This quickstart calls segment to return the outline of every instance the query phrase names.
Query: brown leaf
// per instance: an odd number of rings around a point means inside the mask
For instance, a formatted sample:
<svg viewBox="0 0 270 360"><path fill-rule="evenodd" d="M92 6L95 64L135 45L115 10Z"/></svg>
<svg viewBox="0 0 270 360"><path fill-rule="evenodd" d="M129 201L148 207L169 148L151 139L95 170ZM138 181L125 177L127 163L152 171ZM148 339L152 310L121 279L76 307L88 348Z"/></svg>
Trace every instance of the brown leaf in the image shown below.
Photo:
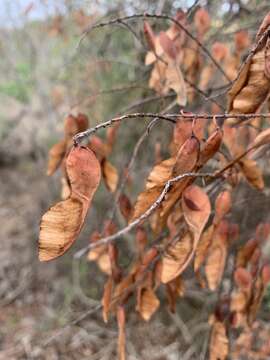
<svg viewBox="0 0 270 360"><path fill-rule="evenodd" d="M256 113L267 97L269 93L270 81L265 74L265 48L266 44L265 43L258 47L252 57L244 66L239 77L233 85L229 93L228 112L231 114L246 113ZM260 34L262 30L269 25L268 23L269 19L266 17L259 30L258 34ZM232 118L226 123L231 124L236 124L240 120L236 118Z"/></svg>
<svg viewBox="0 0 270 360"><path fill-rule="evenodd" d="M173 40L171 40L169 36L163 31L161 31L159 35L159 41L166 55L168 55L171 59L176 60L177 56L177 54L175 46Z"/></svg>
<svg viewBox="0 0 270 360"><path fill-rule="evenodd" d="M237 285L243 290L250 289L252 284L252 277L249 271L242 267L239 267L235 270L234 275L234 280Z"/></svg>
<svg viewBox="0 0 270 360"><path fill-rule="evenodd" d="M204 231L198 243L198 245L196 249L194 264L194 271L197 272L203 263L207 255L208 250L210 247L214 234L214 227L215 226L211 225Z"/></svg>
<svg viewBox="0 0 270 360"><path fill-rule="evenodd" d="M193 243L192 237L190 233L187 234L177 240L177 242L169 246L167 250L165 255L162 260L162 264L161 281L166 284L174 279L183 272L189 263L194 248Z"/></svg>
<svg viewBox="0 0 270 360"><path fill-rule="evenodd" d="M184 191L183 196L182 207L185 219L190 228L191 232L193 233L194 237L195 248L196 248L200 237L205 226L207 222L211 211L211 207L209 199L207 195L201 188L196 185L191 185ZM195 208L194 206L190 207L191 202L197 207ZM187 199L189 200L187 203Z"/></svg>
<svg viewBox="0 0 270 360"><path fill-rule="evenodd" d="M165 86L169 89L170 89L174 90L177 96L177 103L181 106L185 106L187 102L187 95L186 84L181 70L178 64L170 60L167 66L165 74L166 82Z"/></svg>
<svg viewBox="0 0 270 360"><path fill-rule="evenodd" d="M224 44L219 42L215 42L212 47L212 54L216 61L220 62L225 58L227 57L228 53L228 48Z"/></svg>
<svg viewBox="0 0 270 360"><path fill-rule="evenodd" d="M47 169L47 175L50 176L55 172L60 165L66 153L66 142L67 141L63 140L57 143L58 144L53 145L49 152L49 157Z"/></svg>
<svg viewBox="0 0 270 360"><path fill-rule="evenodd" d="M258 245L259 244L257 239L251 239L241 248L240 248L237 254L236 261L236 267L246 267Z"/></svg>
<svg viewBox="0 0 270 360"><path fill-rule="evenodd" d="M170 311L173 313L175 313L176 309L176 302L178 297L182 297L184 296L185 288L184 283L181 277L179 275L178 277L166 284L166 294Z"/></svg>
<svg viewBox="0 0 270 360"><path fill-rule="evenodd" d="M249 304L248 313L248 322L250 326L254 321L255 321L257 313L260 307L264 294L265 288L264 284L262 280L261 273L257 278L255 282L253 287L252 294Z"/></svg>
<svg viewBox="0 0 270 360"><path fill-rule="evenodd" d="M262 190L264 188L264 184L263 175L261 170L257 165L256 161L252 159L250 159L244 158L246 159L242 159L238 162L244 175L247 181L258 190Z"/></svg>
<svg viewBox="0 0 270 360"><path fill-rule="evenodd" d="M117 311L118 334L118 359L121 360L125 360L126 358L126 351L125 349L126 345L126 339L125 328L126 320L125 311L123 306L118 306Z"/></svg>
<svg viewBox="0 0 270 360"><path fill-rule="evenodd" d="M120 211L124 218L125 218L128 222L132 213L132 205L128 197L123 193L122 193L119 198L119 205Z"/></svg>
<svg viewBox="0 0 270 360"><path fill-rule="evenodd" d="M194 20L195 26L199 34L202 36L209 30L211 23L210 17L208 13L204 8L201 8L195 12Z"/></svg>
<svg viewBox="0 0 270 360"><path fill-rule="evenodd" d="M89 120L87 116L88 115L82 114L84 113L79 113L76 118L76 120L78 132L82 132L86 130L89 126Z"/></svg>
<svg viewBox="0 0 270 360"><path fill-rule="evenodd" d="M205 144L200 153L200 157L198 163L198 167L200 167L207 163L207 161L211 159L216 153L218 151L222 141L223 135L222 130L218 127L210 136L207 140Z"/></svg>
<svg viewBox="0 0 270 360"><path fill-rule="evenodd" d="M207 88L209 83L213 77L215 70L212 64L205 66L201 72L200 77L200 79L198 87L203 91L205 91Z"/></svg>
<svg viewBox="0 0 270 360"><path fill-rule="evenodd" d="M251 147L255 147L254 148L262 146L270 143L270 128L267 128L267 129L259 133L260 134L256 137L251 145Z"/></svg>
<svg viewBox="0 0 270 360"><path fill-rule="evenodd" d="M144 34L148 45L150 50L153 50L151 51L155 52L155 35L150 24L146 21L144 21Z"/></svg>
<svg viewBox="0 0 270 360"><path fill-rule="evenodd" d="M157 310L159 308L160 302L152 288L143 288L140 292L140 297L139 306L137 305L136 309L140 314L145 321L149 321L153 315Z"/></svg>
<svg viewBox="0 0 270 360"><path fill-rule="evenodd" d="M209 347L210 352L209 356L209 360L226 360L229 352L229 343L228 338L226 332L226 328L224 324L223 323L216 320L213 324L212 327L210 342Z"/></svg>
<svg viewBox="0 0 270 360"><path fill-rule="evenodd" d="M136 233L136 242L137 248L140 254L142 254L147 244L147 234L143 227L138 227Z"/></svg>
<svg viewBox="0 0 270 360"><path fill-rule="evenodd" d="M110 150L107 144L105 144L98 136L92 135L94 136L91 136L88 146L96 155L98 158L98 159L102 161L105 157L107 157L110 152Z"/></svg>
<svg viewBox="0 0 270 360"><path fill-rule="evenodd" d="M241 30L237 32L234 37L235 45L236 52L240 53L244 51L249 47L250 43L249 35L247 31L243 30Z"/></svg>
<svg viewBox="0 0 270 360"><path fill-rule="evenodd" d="M104 159L101 164L101 167L103 176L106 186L110 192L115 192L118 182L118 174L117 170L108 160Z"/></svg>
<svg viewBox="0 0 270 360"><path fill-rule="evenodd" d="M205 269L205 273L208 284L210 290L215 290L219 285L221 281L225 267L227 256L228 249L227 236L228 234L226 230L228 227L227 222L222 221L219 226L215 233L213 240L212 239L212 244L208 252L208 256L206 260Z"/></svg>
<svg viewBox="0 0 270 360"><path fill-rule="evenodd" d="M230 210L232 205L231 196L231 195L230 191L222 191L217 197L215 203L215 217L213 221L216 224L218 224Z"/></svg>
<svg viewBox="0 0 270 360"><path fill-rule="evenodd" d="M100 176L101 172L99 162L92 151L83 147L74 147L70 152L66 160L66 170L71 186L71 195L67 200L59 202L45 213L42 218L40 227L39 248L39 257L40 261L48 261L63 255L71 246L78 236L83 225L87 212L100 181Z"/></svg>
<svg viewBox="0 0 270 360"><path fill-rule="evenodd" d="M193 132L196 137L200 140L203 138L204 130L205 123L203 119L197 119L197 121L193 122L193 120L187 119L180 116L177 120L177 121L174 128L173 138L173 142L175 146L175 151L173 152L177 152L187 139L191 137ZM192 112L188 114L192 115Z"/></svg>
<svg viewBox="0 0 270 360"><path fill-rule="evenodd" d="M155 166L148 177L146 184L146 190L139 195L135 205L134 213L132 217L131 221L141 216L157 199L160 195L167 181L172 177L192 171L195 167L197 162L199 151L199 142L193 135L191 138L187 139L178 152L177 156L166 160ZM170 211L176 202L180 197L182 192L187 185L190 179L186 178L173 185L166 198L157 210L157 215L155 221L152 225L155 231L160 231L165 224Z"/></svg>
<svg viewBox="0 0 270 360"><path fill-rule="evenodd" d="M64 129L65 139L68 140L72 138L72 137L78 133L78 128L77 124L76 117L70 114L70 115L67 116L64 121Z"/></svg>
<svg viewBox="0 0 270 360"><path fill-rule="evenodd" d="M104 322L106 323L108 322L110 307L112 297L113 287L113 280L110 276L104 286L103 296L101 302L103 309L102 311L103 317Z"/></svg>

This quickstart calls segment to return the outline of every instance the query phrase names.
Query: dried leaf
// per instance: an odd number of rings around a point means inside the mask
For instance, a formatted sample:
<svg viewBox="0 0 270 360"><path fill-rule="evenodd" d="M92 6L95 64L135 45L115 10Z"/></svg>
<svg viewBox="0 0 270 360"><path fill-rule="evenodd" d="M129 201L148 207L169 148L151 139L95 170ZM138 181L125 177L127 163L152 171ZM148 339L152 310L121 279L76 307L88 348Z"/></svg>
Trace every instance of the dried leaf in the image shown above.
<svg viewBox="0 0 270 360"><path fill-rule="evenodd" d="M217 196L215 204L215 216L213 222L216 224L218 224L230 210L232 205L231 196L231 195L230 191L223 191Z"/></svg>
<svg viewBox="0 0 270 360"><path fill-rule="evenodd" d="M252 282L252 277L249 271L242 267L239 267L235 270L234 275L234 280L237 285L243 290L247 290L251 288Z"/></svg>
<svg viewBox="0 0 270 360"><path fill-rule="evenodd" d="M259 133L259 134L254 140L252 144L251 145L252 149L253 147L256 148L270 143L270 128L269 128Z"/></svg>
<svg viewBox="0 0 270 360"><path fill-rule="evenodd" d="M208 13L204 8L201 8L195 12L194 21L196 29L201 36L202 36L209 30L211 23L210 17Z"/></svg>
<svg viewBox="0 0 270 360"><path fill-rule="evenodd" d="M173 40L171 40L169 36L163 31L161 31L159 35L159 41L166 55L168 55L171 59L176 60L177 56L177 54L175 46Z"/></svg>
<svg viewBox="0 0 270 360"><path fill-rule="evenodd" d="M125 349L126 345L126 339L125 328L126 320L125 311L123 306L118 306L117 310L117 314L118 332L118 359L121 360L125 360L126 358L126 353Z"/></svg>
<svg viewBox="0 0 270 360"><path fill-rule="evenodd" d="M151 51L155 52L155 35L150 24L146 21L144 21L144 34L148 45L150 50L153 50Z"/></svg>
<svg viewBox="0 0 270 360"><path fill-rule="evenodd" d="M183 272L189 263L191 258L191 254L193 253L193 247L194 249L192 237L190 233L187 233L184 237L180 237L175 244L170 245L167 250L165 255L162 260L162 266L161 281L166 284L174 279Z"/></svg>
<svg viewBox="0 0 270 360"><path fill-rule="evenodd" d="M236 259L236 267L246 267L258 245L259 244L257 239L251 239L238 251Z"/></svg>
<svg viewBox="0 0 270 360"><path fill-rule="evenodd" d="M136 242L137 248L140 254L142 254L145 249L145 248L147 244L147 234L143 227L138 227L136 233Z"/></svg>
<svg viewBox="0 0 270 360"><path fill-rule="evenodd" d="M220 62L227 57L228 53L228 48L224 44L219 42L215 42L212 47L212 54L216 61Z"/></svg>
<svg viewBox="0 0 270 360"><path fill-rule="evenodd" d="M45 213L42 218L40 227L39 248L39 257L40 261L48 261L63 255L71 246L78 236L82 227L93 196L99 184L101 171L99 163L92 151L83 147L74 147L70 152L66 160L66 170L71 186L71 195L67 200L59 202Z"/></svg>
<svg viewBox="0 0 270 360"><path fill-rule="evenodd" d="M198 167L200 167L207 163L216 153L218 151L222 141L223 135L222 130L218 127L210 136L207 140L205 144L200 153L200 157L198 163Z"/></svg>
<svg viewBox="0 0 270 360"><path fill-rule="evenodd" d="M270 81L265 74L265 48L266 44L262 44L257 50L250 60L244 65L239 77L232 87L229 93L228 112L231 114L246 113L256 113L257 111L268 96L270 85ZM231 124L239 123L239 119L235 118L231 118L227 123ZM264 27L264 21L258 33L259 35ZM265 25L269 23L266 20Z"/></svg>
<svg viewBox="0 0 270 360"><path fill-rule="evenodd" d="M184 216L186 221L190 228L190 229L194 236L194 245L196 249L200 237L205 226L207 222L211 211L211 207L209 199L207 195L201 188L196 185L191 185L184 191L183 196L182 207ZM196 207L190 206L192 202Z"/></svg>
<svg viewBox="0 0 270 360"><path fill-rule="evenodd" d="M249 35L247 31L243 30L241 30L237 32L234 37L235 44L235 48L237 53L240 53L244 51L249 47L250 43Z"/></svg>
<svg viewBox="0 0 270 360"><path fill-rule="evenodd" d="M185 288L184 283L181 277L179 275L178 277L166 284L166 294L170 311L173 313L175 313L176 309L176 302L178 297L182 297L184 296Z"/></svg>
<svg viewBox="0 0 270 360"><path fill-rule="evenodd" d="M209 360L226 360L229 352L229 343L228 338L226 332L226 328L223 322L215 321L212 326L211 336L210 340L209 349L210 349Z"/></svg>
<svg viewBox="0 0 270 360"><path fill-rule="evenodd" d="M178 64L172 61L170 61L167 66L165 76L166 80L166 84L165 86L169 89L170 89L174 90L177 95L177 103L181 106L185 106L187 102L187 93L186 86L182 72Z"/></svg>
<svg viewBox="0 0 270 360"><path fill-rule="evenodd" d="M140 297L139 306L135 307L145 321L149 321L153 315L157 310L159 308L160 302L152 288L143 288L140 292Z"/></svg>
<svg viewBox="0 0 270 360"><path fill-rule="evenodd" d="M110 192L115 192L118 182L118 174L117 170L108 160L104 159L101 164L102 173L103 175L106 186Z"/></svg>
<svg viewBox="0 0 270 360"><path fill-rule="evenodd" d="M211 247L208 252L208 256L206 260L205 269L205 273L208 284L210 290L215 290L219 285L221 281L225 267L227 257L228 247L227 238L228 232L227 234L226 228L228 227L227 222L223 221L219 226L219 227L215 233L212 243Z"/></svg>
<svg viewBox="0 0 270 360"><path fill-rule="evenodd" d="M199 241L198 245L196 249L194 264L194 271L197 272L203 263L207 255L208 250L210 247L214 234L214 227L215 226L211 225L204 231Z"/></svg>
<svg viewBox="0 0 270 360"><path fill-rule="evenodd" d="M102 311L103 317L104 322L106 323L108 322L110 307L112 297L113 287L113 281L112 277L109 277L109 278L105 284L104 287L103 296L101 302L103 309Z"/></svg>
<svg viewBox="0 0 270 360"><path fill-rule="evenodd" d="M60 165L66 153L66 141L64 140L62 140L51 148L49 152L49 157L47 171L47 175L50 176L55 172Z"/></svg>
<svg viewBox="0 0 270 360"><path fill-rule="evenodd" d="M239 161L239 164L244 175L247 181L258 190L262 190L264 188L264 184L263 175L261 169L259 169L255 160L246 158Z"/></svg>
<svg viewBox="0 0 270 360"><path fill-rule="evenodd" d="M119 198L119 205L120 211L124 218L125 218L128 222L132 213L132 205L128 197L123 193L122 193Z"/></svg>

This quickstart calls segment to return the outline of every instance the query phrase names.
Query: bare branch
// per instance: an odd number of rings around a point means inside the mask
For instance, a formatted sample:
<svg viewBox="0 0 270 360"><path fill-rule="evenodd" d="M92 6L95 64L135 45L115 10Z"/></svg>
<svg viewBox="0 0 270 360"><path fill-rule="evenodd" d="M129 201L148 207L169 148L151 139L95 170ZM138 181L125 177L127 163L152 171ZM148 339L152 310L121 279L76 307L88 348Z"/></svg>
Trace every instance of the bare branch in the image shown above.
<svg viewBox="0 0 270 360"><path fill-rule="evenodd" d="M134 19L143 18L152 18L164 20L168 20L174 23L179 28L182 30L194 41L211 60L228 81L231 82L230 78L228 76L220 65L213 57L207 48L182 24L178 21L172 17L168 15L161 15L145 13L143 14L136 14L129 16L121 17L107 21L108 22L101 22L97 24L93 25L89 27L83 32L82 36L79 41L77 48L79 47L81 43L84 39L92 30L110 25L117 24Z"/></svg>
<svg viewBox="0 0 270 360"><path fill-rule="evenodd" d="M218 114L214 115L208 114L199 114L201 113L193 114L186 114L181 112L177 114L166 114L162 115L158 113L138 113L128 114L120 116L99 124L92 128L86 130L86 131L76 134L73 138L74 144L77 145L85 138L89 136L103 128L106 128L124 120L136 118L157 118L161 120L165 120L175 124L176 122L175 118L181 117L189 119L213 119L213 118L222 120L232 118L238 118L241 120L246 120L259 117L264 118L270 118L270 113L244 114Z"/></svg>

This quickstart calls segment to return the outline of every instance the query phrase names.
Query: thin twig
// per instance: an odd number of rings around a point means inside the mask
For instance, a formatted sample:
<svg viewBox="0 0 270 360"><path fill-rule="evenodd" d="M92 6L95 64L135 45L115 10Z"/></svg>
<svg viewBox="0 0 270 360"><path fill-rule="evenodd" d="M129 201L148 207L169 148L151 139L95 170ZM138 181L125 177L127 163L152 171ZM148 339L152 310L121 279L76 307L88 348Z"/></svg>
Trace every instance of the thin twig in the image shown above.
<svg viewBox="0 0 270 360"><path fill-rule="evenodd" d="M99 23L91 26L86 29L83 33L78 43L77 48L79 47L81 43L84 39L92 30L110 25L116 24L134 19L143 18L152 18L171 21L179 28L185 32L202 50L211 60L228 81L231 82L230 78L228 76L220 65L214 58L209 51L191 32L182 24L174 18L168 15L161 15L145 13L143 14L134 14L130 16L121 17L104 22Z"/></svg>
<svg viewBox="0 0 270 360"><path fill-rule="evenodd" d="M138 113L126 114L109 120L105 122L99 124L92 128L86 130L77 134L73 137L74 144L77 145L85 138L98 131L103 128L103 129L113 125L114 124L120 122L124 120L138 118L156 118L168 121L172 123L176 123L175 117L176 118L180 117L190 119L221 119L238 118L242 120L246 120L259 117L264 118L270 118L270 113L244 114L215 114L217 115L194 113L191 114L189 113L186 114L181 112L177 114L164 114L164 115L157 113Z"/></svg>

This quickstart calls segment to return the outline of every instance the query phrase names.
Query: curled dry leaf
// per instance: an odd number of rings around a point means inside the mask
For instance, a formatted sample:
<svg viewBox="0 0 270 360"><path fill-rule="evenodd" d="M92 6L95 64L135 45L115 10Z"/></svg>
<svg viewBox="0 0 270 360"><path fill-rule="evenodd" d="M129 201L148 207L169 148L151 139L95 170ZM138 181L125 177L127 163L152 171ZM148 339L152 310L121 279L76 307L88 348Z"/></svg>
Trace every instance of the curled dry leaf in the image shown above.
<svg viewBox="0 0 270 360"><path fill-rule="evenodd" d="M66 200L58 203L47 211L43 216L41 220L39 242L39 257L40 261L46 261L54 259L64 254L71 246L78 236L83 225L87 212L100 181L101 172L99 162L92 151L83 147L74 147L70 152L66 160L66 170L71 186L71 196Z"/></svg>
<svg viewBox="0 0 270 360"><path fill-rule="evenodd" d="M153 315L157 310L159 308L160 302L155 293L153 289L149 288L143 288L140 292L140 300L136 308L137 310L145 321L149 321Z"/></svg>
<svg viewBox="0 0 270 360"><path fill-rule="evenodd" d="M104 159L101 163L101 167L103 176L106 186L110 192L115 192L118 182L118 173L116 168L106 159Z"/></svg>

